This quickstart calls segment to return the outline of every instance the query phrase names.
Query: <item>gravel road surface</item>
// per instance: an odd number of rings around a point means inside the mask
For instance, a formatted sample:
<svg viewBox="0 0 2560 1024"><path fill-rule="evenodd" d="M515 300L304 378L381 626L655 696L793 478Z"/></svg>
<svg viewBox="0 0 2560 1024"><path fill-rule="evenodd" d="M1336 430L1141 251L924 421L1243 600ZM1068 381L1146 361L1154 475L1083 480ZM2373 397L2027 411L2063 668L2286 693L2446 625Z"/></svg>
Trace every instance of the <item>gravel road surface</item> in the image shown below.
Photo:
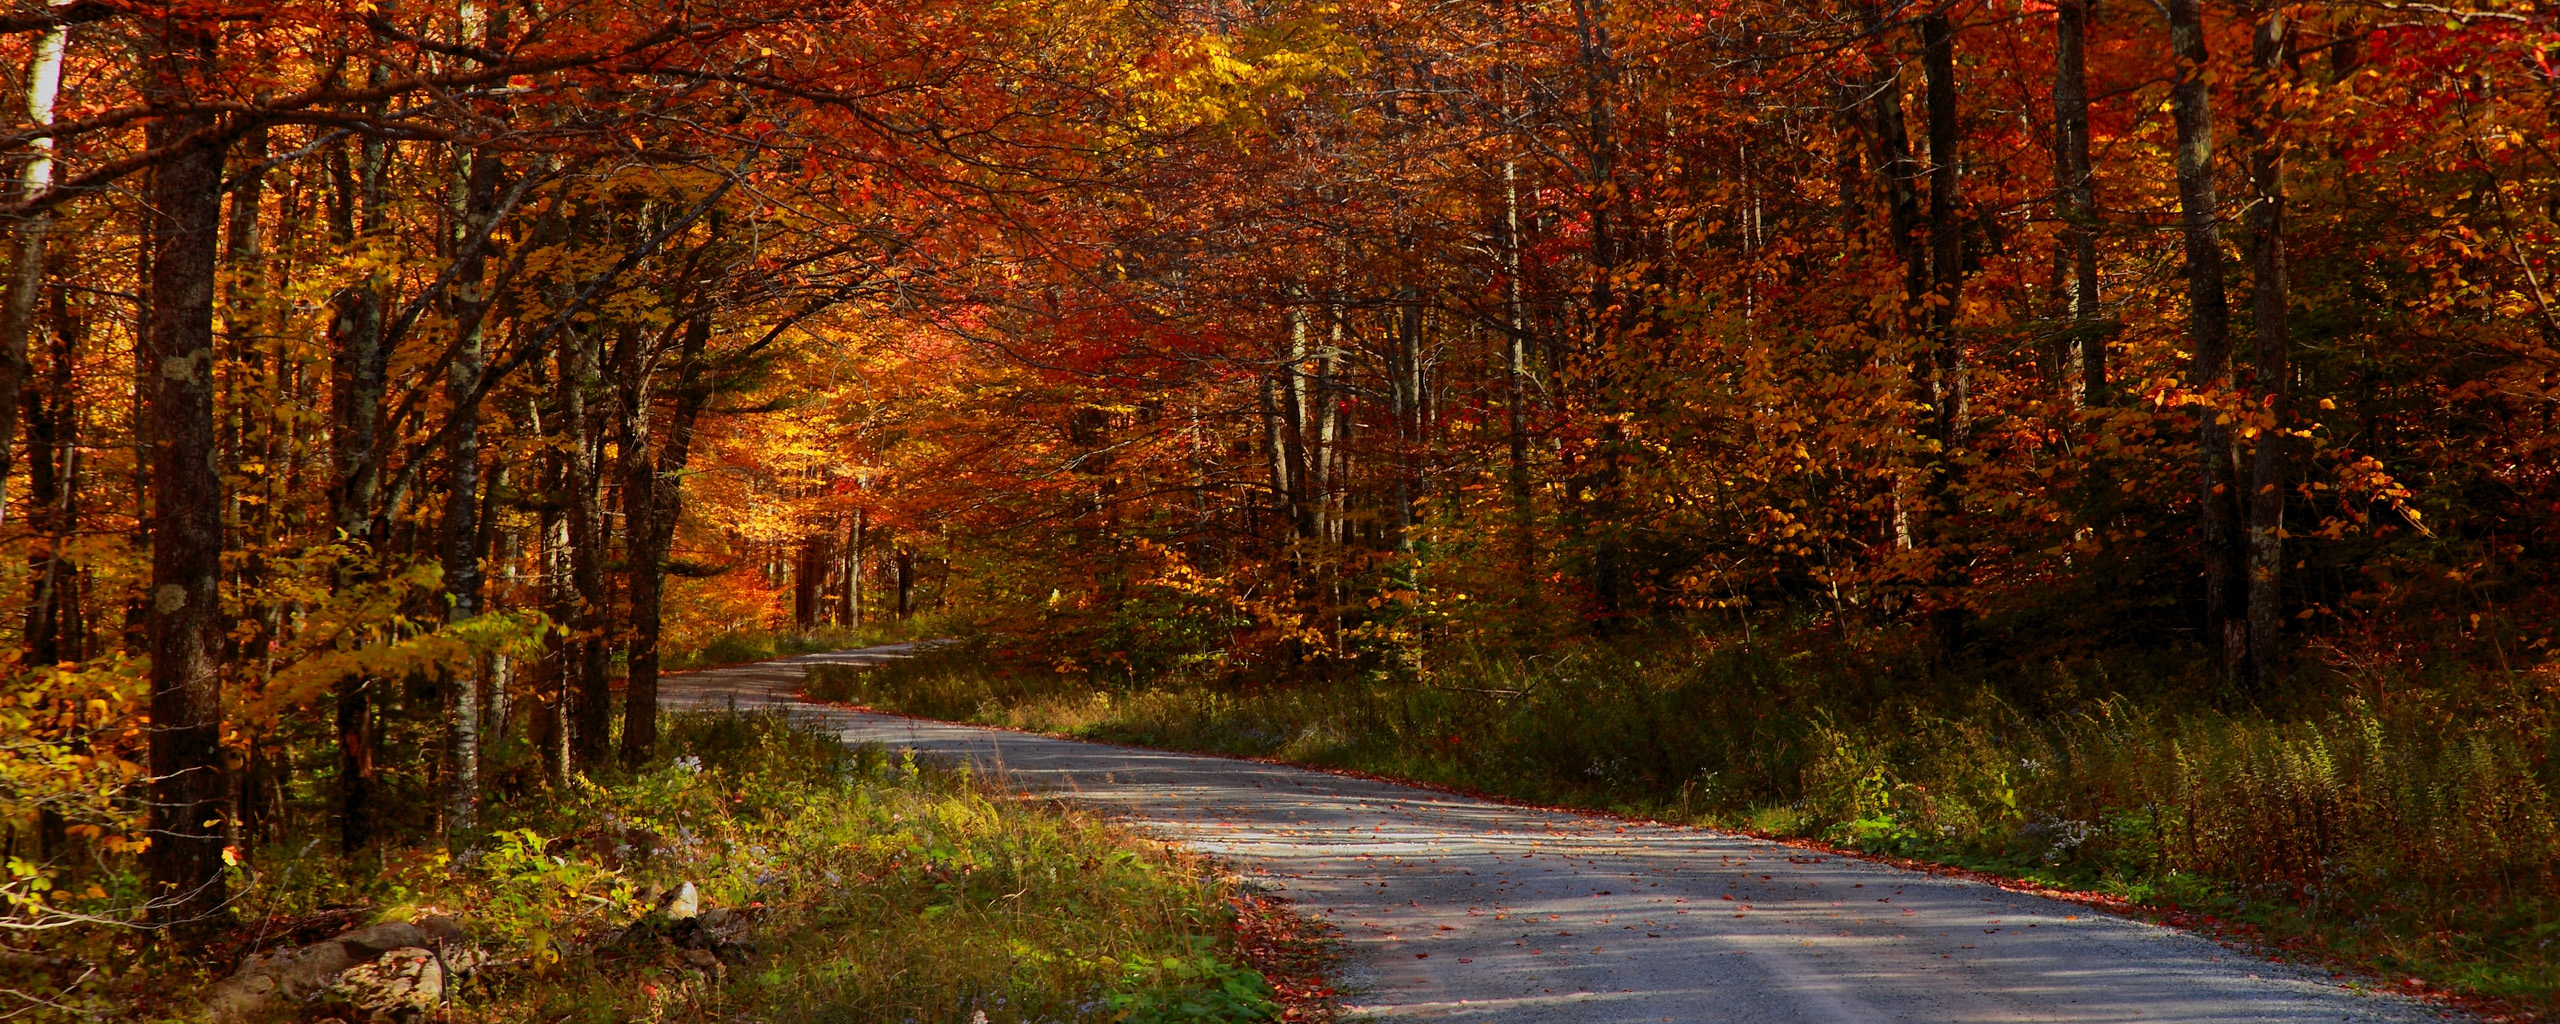
<svg viewBox="0 0 2560 1024"><path fill-rule="evenodd" d="M789 707L850 740L968 760L1026 790L1058 792L1161 836L1217 855L1339 928L1351 951L1343 974L1353 1008L1387 1018L1499 1024L1542 1022L2396 1022L2445 1020L2445 1012L2396 997L2352 992L2321 972L2240 954L2198 937L2065 903L1716 832L1524 808L1308 770L937 723L797 702L806 669L813 664L878 664L910 649L892 645L670 677L662 690L667 707Z"/></svg>

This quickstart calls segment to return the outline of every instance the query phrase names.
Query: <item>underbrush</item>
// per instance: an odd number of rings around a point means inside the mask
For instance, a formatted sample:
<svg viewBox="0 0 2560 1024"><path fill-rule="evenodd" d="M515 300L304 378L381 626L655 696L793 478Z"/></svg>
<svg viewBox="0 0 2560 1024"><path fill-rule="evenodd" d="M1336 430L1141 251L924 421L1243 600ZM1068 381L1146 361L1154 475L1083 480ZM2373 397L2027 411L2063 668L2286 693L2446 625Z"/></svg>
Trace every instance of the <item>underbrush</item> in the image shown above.
<svg viewBox="0 0 2560 1024"><path fill-rule="evenodd" d="M1242 1021L1272 1019L1281 1009L1266 978L1243 960L1234 894L1205 863L1047 802L1009 796L970 777L797 730L778 715L674 715L667 747L686 754L643 773L492 807L487 839L458 857L418 850L351 865L304 848L253 855L240 878L239 930L211 944L150 943L139 931L66 940L52 952L96 965L82 980L44 993L53 1006L12 1007L46 1017L190 1018L212 983L244 954L312 941L365 922L451 919L489 964L445 992L442 1019L563 1024L639 1021ZM662 941L678 905L693 913L693 943Z"/></svg>
<svg viewBox="0 0 2560 1024"><path fill-rule="evenodd" d="M2549 670L2335 688L2268 703L2303 710L2277 716L2194 685L2190 663L2158 654L1963 675L1807 642L1802 649L1687 642L1582 649L1557 658L1458 657L1417 679L1248 687L1207 683L1100 689L1049 671L1000 667L976 647L951 647L871 673L832 671L812 676L812 695L906 712L1121 742L1336 766L1505 795L1820 840L1871 852L1949 863L2221 918L2275 945L2536 1008L2560 1006L2560 802L2559 673Z"/></svg>

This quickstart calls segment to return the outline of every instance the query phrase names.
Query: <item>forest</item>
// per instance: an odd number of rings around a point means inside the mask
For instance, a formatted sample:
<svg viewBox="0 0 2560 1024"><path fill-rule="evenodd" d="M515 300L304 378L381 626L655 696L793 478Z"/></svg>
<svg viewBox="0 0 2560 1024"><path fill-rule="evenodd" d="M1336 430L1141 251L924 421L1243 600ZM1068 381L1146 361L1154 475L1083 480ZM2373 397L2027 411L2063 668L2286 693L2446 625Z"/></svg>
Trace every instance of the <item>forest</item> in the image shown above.
<svg viewBox="0 0 2560 1024"><path fill-rule="evenodd" d="M2560 535L2560 9L2542 0L1734 0L310 0L13 0L0 10L7 275L0 278L1 971L65 934L123 949L203 942L289 904L269 891L297 869L343 879L502 845L519 809L662 769L685 725L658 710L667 672L891 636L963 636L968 664L880 705L1224 749L1163 708L1221 702L1441 758L1353 765L1949 859L1974 855L2189 906L2274 893L2287 912L2253 924L2363 965L2426 965L2474 991L2548 1007L2557 992ZM1503 740L1526 707L1689 730ZM2122 841L2018 846L2066 822L2122 821ZM1 1009L89 1014L50 952L58 992ZM1108 724L1037 710L1091 697L1128 702Z"/></svg>

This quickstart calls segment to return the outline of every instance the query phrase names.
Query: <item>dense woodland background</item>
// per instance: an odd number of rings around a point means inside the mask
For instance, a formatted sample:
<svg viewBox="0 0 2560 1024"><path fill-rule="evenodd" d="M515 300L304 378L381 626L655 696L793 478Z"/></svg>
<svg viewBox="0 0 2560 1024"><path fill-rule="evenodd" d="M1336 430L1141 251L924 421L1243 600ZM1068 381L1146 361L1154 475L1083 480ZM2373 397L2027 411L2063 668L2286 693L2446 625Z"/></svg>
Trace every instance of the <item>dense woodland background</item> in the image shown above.
<svg viewBox="0 0 2560 1024"><path fill-rule="evenodd" d="M0 13L0 62L24 87L8 106L10 272L0 293L0 630L9 637L0 795L19 911L216 922L259 851L308 835L353 855L446 836L468 846L480 802L652 756L661 659L928 613L1014 638L1050 670L1111 687L1184 679L1236 689L1462 679L1455 658L1642 642L1676 660L1738 645L1866 653L1905 689L1968 671L2020 708L2049 710L2021 666L2082 670L2132 651L2169 667L2129 683L2283 718L2420 700L2426 719L2500 731L2521 785L2550 786L2560 283L2560 10L2538 0L2461 4L2046 0L1780 3L783 0L428 3L22 0Z"/></svg>

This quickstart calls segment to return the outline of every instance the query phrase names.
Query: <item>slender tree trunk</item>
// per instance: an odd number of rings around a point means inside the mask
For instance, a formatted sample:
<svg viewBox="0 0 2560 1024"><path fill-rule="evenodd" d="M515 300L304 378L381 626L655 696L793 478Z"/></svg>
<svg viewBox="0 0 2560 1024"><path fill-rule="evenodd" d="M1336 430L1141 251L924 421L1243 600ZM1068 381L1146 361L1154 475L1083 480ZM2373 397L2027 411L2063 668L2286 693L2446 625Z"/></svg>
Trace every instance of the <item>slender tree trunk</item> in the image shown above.
<svg viewBox="0 0 2560 1024"><path fill-rule="evenodd" d="M458 334L445 384L452 420L444 454L447 476L443 520L442 557L450 623L465 623L480 614L484 577L481 559L482 531L479 519L481 421L475 396L486 368L483 322L490 299L484 277L489 246L471 244L486 235L497 212L504 168L493 154L458 152L451 240L459 265L445 305ZM480 784L482 665L475 658L454 667L446 690L447 762L446 812L449 830L460 835L476 829Z"/></svg>
<svg viewBox="0 0 2560 1024"><path fill-rule="evenodd" d="M1421 335L1424 321L1421 290L1409 281L1398 287L1397 315L1392 326L1395 342L1390 390L1397 448L1396 452L1391 544L1397 551L1413 552L1422 486L1421 453L1424 444L1427 417L1423 380Z"/></svg>
<svg viewBox="0 0 2560 1024"><path fill-rule="evenodd" d="M1943 7L1921 18L1930 149L1928 226L1932 293L1929 316L1936 376L1938 434L1950 457L1970 442L1970 363L1954 330L1967 274L1960 186L1962 162L1953 55L1955 35ZM1951 461L1945 471L1950 485L1955 471Z"/></svg>
<svg viewBox="0 0 2560 1024"><path fill-rule="evenodd" d="M24 628L30 666L45 667L80 658L76 645L62 642L76 619L68 607L78 572L63 556L64 541L75 528L71 496L77 491L79 403L73 389L82 320L70 314L67 297L58 290L53 297L54 320L43 399L27 402L31 526L42 534L29 556L30 594Z"/></svg>
<svg viewBox="0 0 2560 1024"><path fill-rule="evenodd" d="M523 602L520 563L524 548L521 531L513 526L499 526L500 496L514 490L516 474L510 466L501 461L488 475L480 517L484 540L481 553L496 577L491 581L507 604L519 604ZM502 742L513 733L515 702L520 662L515 656L500 654L490 659L482 722L484 744Z"/></svg>
<svg viewBox="0 0 2560 1024"><path fill-rule="evenodd" d="M654 368L639 329L626 327L614 349L614 382L620 389L620 451L622 458L622 548L630 565L630 680L622 691L622 764L639 769L658 748L658 634L661 608L666 600L666 548L660 545L658 483L658 459L650 445L650 379ZM708 320L694 320L685 331L709 330Z"/></svg>
<svg viewBox="0 0 2560 1024"><path fill-rule="evenodd" d="M603 417L591 395L600 387L600 336L596 328L566 331L561 374L571 440L565 480L573 609L571 615L572 750L577 767L591 770L605 764L610 753L609 609L604 576L608 535L602 503L600 467Z"/></svg>
<svg viewBox="0 0 2560 1024"><path fill-rule="evenodd" d="M243 135L236 152L244 166L228 189L230 197L222 264L230 279L226 288L221 360L235 365L222 424L225 472L247 480L249 493L232 497L241 535L234 588L242 614L226 639L225 661L264 668L270 660L276 615L271 597L269 559L279 506L273 485L279 461L269 455L283 424L275 411L286 407L279 393L281 366L272 374L266 370L259 277L264 241L261 229L270 134L263 126ZM236 805L245 813L255 809L262 777L253 771L244 773ZM263 764L253 743L251 764Z"/></svg>
<svg viewBox="0 0 2560 1024"><path fill-rule="evenodd" d="M2281 670L2283 528L2288 474L2289 327L2288 316L2289 288L2284 250L2284 144L2278 136L2278 108L2273 98L2285 69L2289 26L2282 6L2266 6L2255 33L2253 57L2261 100L2245 123L2252 189L2249 255L2252 267L2253 313L2257 389L2263 396L2265 421L2256 435L2249 505L2247 611L2251 677L2261 690L2278 683Z"/></svg>
<svg viewBox="0 0 2560 1024"><path fill-rule="evenodd" d="M1605 346L1622 334L1630 318L1614 288L1620 265L1616 168L1618 133L1614 114L1619 82L1606 0L1574 0L1586 105L1585 129L1589 163L1586 214L1589 227L1589 256L1592 266L1589 292L1590 318L1585 351L1598 358ZM1620 448L1624 445L1624 429L1613 417L1606 422L1592 458L1579 470L1573 488L1585 502L1576 525L1592 533L1587 582L1595 599L1598 627L1603 633L1617 628L1626 609L1625 555L1619 535Z"/></svg>
<svg viewBox="0 0 2560 1024"><path fill-rule="evenodd" d="M1880 54L1868 89L1868 143L1873 150L1871 162L1881 177L1890 246L1904 270L1904 288L1908 306L1917 310L1930 290L1928 251L1920 242L1921 209L1918 185L1922 173L1911 151L1899 71ZM1881 10L1869 3L1861 8L1868 32L1879 35L1885 30Z"/></svg>
<svg viewBox="0 0 2560 1024"><path fill-rule="evenodd" d="M40 293L45 273L45 241L51 225L50 213L37 213L18 222L10 233L10 270L4 286L0 286L0 516L6 516L5 489L12 458L12 441L29 366L29 341L33 334ZM51 126L61 81L68 28L58 25L37 38L25 93L25 109L30 125ZM53 181L54 140L46 138L31 140L13 192L20 202L48 189Z"/></svg>
<svg viewBox="0 0 2560 1024"><path fill-rule="evenodd" d="M544 650L533 680L534 698L530 731L539 750L546 778L556 786L566 782L571 766L571 697L575 641L558 627L545 633ZM544 456L543 479L544 500L539 515L539 584L546 609L553 622L566 625L576 618L576 594L570 583L569 531L565 508L569 486L568 457L556 448ZM544 431L538 403L534 403L535 434L558 439L564 417L554 416L549 431Z"/></svg>
<svg viewBox="0 0 2560 1024"><path fill-rule="evenodd" d="M1902 270L1904 298L1899 328L1908 334L1925 332L1932 289L1929 247L1922 244L1919 182L1923 173L1911 149L1900 70L1886 46L1887 25L1881 7L1871 2L1860 5L1862 25L1878 46L1867 87L1866 140L1881 190L1888 248ZM1935 525L1923 511L1924 497L1935 497L1938 455L1922 453L1930 461L1911 481L1892 481L1889 499L1892 544L1904 550L1917 551L1934 537ZM1934 360L1924 344L1914 344L1908 359L1906 394L1915 407L1934 410L1939 406ZM1938 442L1939 421L1933 413L1915 431L1922 441ZM1892 607L1902 607L1898 594L1888 596Z"/></svg>
<svg viewBox="0 0 2560 1024"><path fill-rule="evenodd" d="M2183 223L2192 352L2191 387L2221 395L2230 388L2233 378L2228 306L2218 221L2220 210L2213 179L2214 132L2208 76L2209 65L2200 0L2168 0L2172 47L2179 64L2170 99L2177 138L2177 177ZM2237 454L2233 429L2216 404L2199 408L2200 472L2199 480L2200 524L2205 564L2205 624L2210 642L2218 643L2225 674L2241 672L2248 662L2241 590Z"/></svg>
<svg viewBox="0 0 2560 1024"><path fill-rule="evenodd" d="M154 919L189 932L208 929L225 901L222 856L227 792L221 739L220 644L226 629L219 590L223 543L223 485L217 470L213 344L213 314L225 153L219 145L200 144L174 152L153 170L146 199L154 248L146 299L149 318L143 342L149 418L154 428L150 462L154 497L149 627L152 726L149 744L151 791L150 897ZM147 101L155 107L187 103L213 71L213 41L203 26L169 17L150 36ZM208 114L166 114L149 121L145 139L151 148L173 147L214 123Z"/></svg>
<svg viewBox="0 0 2560 1024"><path fill-rule="evenodd" d="M1971 436L1970 360L1955 328L1967 273L1960 185L1962 165L1954 63L1954 29L1943 5L1920 18L1929 152L1929 201L1927 213L1931 288L1927 315L1933 436L1938 448L1930 476L1936 585L1946 591L1964 586L1956 566L1962 564L1962 458ZM1950 598L1932 615L1939 649L1950 656L1963 647L1968 615L1963 604Z"/></svg>
<svg viewBox="0 0 2560 1024"><path fill-rule="evenodd" d="M1504 384L1507 450L1506 496L1510 505L1512 534L1521 620L1525 623L1536 601L1534 509L1528 461L1528 326L1524 293L1519 186L1516 161L1506 160L1503 165L1504 203L1502 238L1505 283Z"/></svg>
<svg viewBox="0 0 2560 1024"><path fill-rule="evenodd" d="M2095 0L2057 0L2056 75L2053 89L2055 178L2063 227L2063 258L2070 271L2069 319L2064 350L2065 393L2075 406L2098 407L2107 403L2107 337L2099 328L2100 283L2097 275L2095 194L2092 173L2085 51L2087 31L2094 15Z"/></svg>
<svg viewBox="0 0 2560 1024"><path fill-rule="evenodd" d="M350 549L335 571L334 588L341 593L370 584L378 575L380 469L377 443L388 371L379 276L375 275L342 290L337 297L330 330L333 367L332 442L335 470L331 495L332 519L340 542ZM342 852L353 853L371 840L374 732L371 678L358 672L338 681L334 702L339 759L338 774ZM378 226L384 206L382 180L387 153L380 140L366 140L352 166L342 148L332 156L336 196L334 233L340 245L351 245Z"/></svg>
<svg viewBox="0 0 2560 1024"><path fill-rule="evenodd" d="M902 546L896 551L895 562L897 598L897 614L899 621L904 622L911 618L913 611L913 591L915 580L915 559L912 549Z"/></svg>
<svg viewBox="0 0 2560 1024"><path fill-rule="evenodd" d="M852 509L852 536L845 560L845 624L859 631L863 625L863 533L870 523L870 510L856 504Z"/></svg>

